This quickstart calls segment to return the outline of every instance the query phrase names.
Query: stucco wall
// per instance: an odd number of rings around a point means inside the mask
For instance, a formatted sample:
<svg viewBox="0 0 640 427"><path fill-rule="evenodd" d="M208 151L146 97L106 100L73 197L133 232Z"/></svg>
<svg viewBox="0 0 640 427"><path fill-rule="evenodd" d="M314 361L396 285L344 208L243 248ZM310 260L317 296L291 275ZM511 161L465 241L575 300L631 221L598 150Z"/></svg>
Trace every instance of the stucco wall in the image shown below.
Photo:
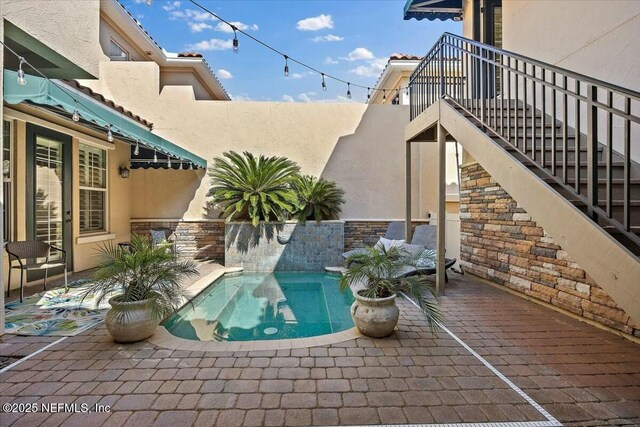
<svg viewBox="0 0 640 427"><path fill-rule="evenodd" d="M2 17L60 54L92 75L98 77L98 65L101 52L99 41L99 0L49 0L45 1L23 0L1 0L2 6Z"/></svg>
<svg viewBox="0 0 640 427"><path fill-rule="evenodd" d="M228 102L195 100L192 88L183 86L167 86L159 93L159 69L155 63L105 62L101 64L101 80L83 82L154 123L154 132L210 161L227 150L245 150L268 155L287 156L300 164L303 173L319 175L336 181L346 192L347 201L341 217L349 219L399 219L404 217L404 169L403 130L409 118L407 106L368 106L361 104L315 104L256 102ZM135 197L131 210L132 218L180 218L192 220L209 217L205 201L210 179L202 172L153 170L134 170L131 175L132 193ZM425 166L423 178L413 177L425 183L435 182L435 169ZM419 164L421 154L416 150L413 164ZM414 200L418 200L420 192L416 184Z"/></svg>

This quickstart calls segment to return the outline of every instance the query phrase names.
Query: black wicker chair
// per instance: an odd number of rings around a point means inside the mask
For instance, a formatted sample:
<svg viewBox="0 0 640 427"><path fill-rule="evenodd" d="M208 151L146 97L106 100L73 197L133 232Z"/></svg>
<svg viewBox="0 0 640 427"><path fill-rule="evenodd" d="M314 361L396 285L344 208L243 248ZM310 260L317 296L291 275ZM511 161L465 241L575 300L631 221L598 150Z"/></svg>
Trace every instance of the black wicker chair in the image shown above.
<svg viewBox="0 0 640 427"><path fill-rule="evenodd" d="M66 251L42 241L34 240L28 241L8 242L5 246L9 260L9 264L7 297L10 297L11 275L12 269L20 269L21 273L20 280L20 301L23 302L24 277L25 271L29 271L44 270L44 290L46 290L46 284L48 276L48 272L49 268L64 267L65 292L68 290L67 274ZM58 252L62 254L61 260L49 260L53 252ZM45 262L39 262L43 257Z"/></svg>

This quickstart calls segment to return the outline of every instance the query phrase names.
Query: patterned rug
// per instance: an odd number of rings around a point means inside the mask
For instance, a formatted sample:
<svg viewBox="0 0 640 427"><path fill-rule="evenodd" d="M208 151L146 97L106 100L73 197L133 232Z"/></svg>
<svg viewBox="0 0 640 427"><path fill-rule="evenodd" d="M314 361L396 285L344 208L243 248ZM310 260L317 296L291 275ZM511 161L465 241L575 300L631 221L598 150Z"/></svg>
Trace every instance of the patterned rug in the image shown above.
<svg viewBox="0 0 640 427"><path fill-rule="evenodd" d="M24 302L15 301L5 304L5 332L9 334L41 336L74 336L102 321L110 307L106 299L96 308L96 296L88 296L83 300L90 279L72 281L67 292L62 288L55 289L24 298Z"/></svg>

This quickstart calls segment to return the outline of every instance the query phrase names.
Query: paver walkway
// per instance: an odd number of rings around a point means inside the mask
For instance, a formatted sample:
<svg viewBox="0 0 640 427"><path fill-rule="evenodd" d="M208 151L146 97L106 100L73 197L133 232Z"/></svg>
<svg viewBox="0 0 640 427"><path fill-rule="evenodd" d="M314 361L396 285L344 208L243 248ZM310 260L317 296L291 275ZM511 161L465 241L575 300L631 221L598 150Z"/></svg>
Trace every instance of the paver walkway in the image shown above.
<svg viewBox="0 0 640 427"><path fill-rule="evenodd" d="M67 339L0 375L0 403L13 402L98 403L112 407L109 413L0 414L0 426L72 425L189 426L328 425L546 421L544 415L447 333L431 336L421 315L409 302L401 302L401 320L395 335L380 341L364 338L324 347L262 352L207 353L166 350L145 342L129 345L114 344L102 326ZM446 295L441 300L449 329L564 425L640 425L640 345L462 276L454 275ZM23 337L1 337L3 349L16 349ZM43 339L26 338L27 345L36 348Z"/></svg>

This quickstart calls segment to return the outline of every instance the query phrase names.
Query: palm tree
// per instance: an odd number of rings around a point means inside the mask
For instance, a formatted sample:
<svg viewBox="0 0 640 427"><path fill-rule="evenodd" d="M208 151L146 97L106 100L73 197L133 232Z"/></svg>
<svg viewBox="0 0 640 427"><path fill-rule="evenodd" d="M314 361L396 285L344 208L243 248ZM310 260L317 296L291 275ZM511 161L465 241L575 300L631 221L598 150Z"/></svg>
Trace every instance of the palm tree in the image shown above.
<svg viewBox="0 0 640 427"><path fill-rule="evenodd" d="M181 279L198 274L196 264L192 261L177 261L166 248L152 246L148 238L134 234L129 248L109 243L99 248L100 262L94 275L95 282L91 284L85 295L96 294L98 297L96 302L98 306L104 299L117 295L118 302L134 302L148 300L152 301L151 306L153 314L156 319L161 320L174 312L182 305L184 292L181 286ZM112 310L120 310L114 306ZM127 313L116 313L120 315Z"/></svg>
<svg viewBox="0 0 640 427"><path fill-rule="evenodd" d="M323 178L318 179L312 176L306 175L298 178L292 185L299 201L299 209L295 214L302 224L309 219L315 219L316 221L337 219L341 211L341 205L345 203L344 192L334 181L330 181Z"/></svg>
<svg viewBox="0 0 640 427"><path fill-rule="evenodd" d="M212 166L208 172L213 182L208 194L213 197L214 202L223 204L222 216L229 221L235 219L250 219L255 228L260 221L283 220L297 209L298 201L291 185L299 173L299 165L284 157L266 157L262 155L257 157L247 151L242 154L232 151L223 153L223 158L215 158Z"/></svg>
<svg viewBox="0 0 640 427"><path fill-rule="evenodd" d="M388 249L376 246L350 256L347 260L347 268L340 280L340 286L343 291L349 289L352 285L362 284L364 288L358 291L361 296L374 299L383 298L402 292L416 303L425 314L430 328L434 334L437 330L437 325L441 320L441 313L436 299L433 286L427 281L425 276L417 275L406 277L405 275L411 267L415 267L422 254L412 256L406 251L394 246Z"/></svg>

